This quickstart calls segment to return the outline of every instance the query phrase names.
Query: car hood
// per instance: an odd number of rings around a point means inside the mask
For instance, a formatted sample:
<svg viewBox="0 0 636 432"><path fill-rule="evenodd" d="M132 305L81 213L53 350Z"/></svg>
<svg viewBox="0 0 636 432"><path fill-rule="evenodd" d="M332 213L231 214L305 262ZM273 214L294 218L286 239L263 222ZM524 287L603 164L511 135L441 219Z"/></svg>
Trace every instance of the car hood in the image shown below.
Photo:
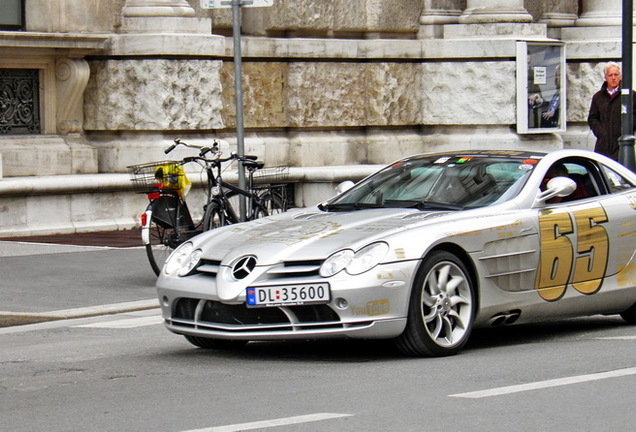
<svg viewBox="0 0 636 432"><path fill-rule="evenodd" d="M434 219L443 218L450 212L424 212L407 209L372 209L348 212L329 213L317 209L295 211L253 221L224 227L202 234L194 239L196 246L202 248L204 258L227 263L237 257L248 254L257 256L261 265L271 264L285 260L292 256L294 260L310 260L323 259L339 249L348 248L356 250L376 240L388 240L390 236L418 224L429 223Z"/></svg>

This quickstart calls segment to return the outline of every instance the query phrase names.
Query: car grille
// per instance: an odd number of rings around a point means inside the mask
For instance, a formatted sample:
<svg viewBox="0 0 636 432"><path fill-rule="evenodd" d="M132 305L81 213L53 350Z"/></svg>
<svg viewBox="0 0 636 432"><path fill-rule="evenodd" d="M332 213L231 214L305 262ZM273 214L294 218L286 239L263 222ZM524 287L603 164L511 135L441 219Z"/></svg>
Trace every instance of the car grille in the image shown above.
<svg viewBox="0 0 636 432"><path fill-rule="evenodd" d="M236 305L229 305L214 301L185 298L181 298L175 303L173 316L167 321L175 328L206 329L238 334L242 332L251 332L294 331L326 329L339 329L344 327L336 313L326 305L256 308L247 308L244 304Z"/></svg>
<svg viewBox="0 0 636 432"><path fill-rule="evenodd" d="M221 262L214 260L201 260L201 261L193 273L203 273L208 274L212 276L216 276L220 270L220 266Z"/></svg>
<svg viewBox="0 0 636 432"><path fill-rule="evenodd" d="M274 266L267 271L268 275L273 278L309 277L314 277L319 276L319 271L322 261L287 261L279 266Z"/></svg>
<svg viewBox="0 0 636 432"><path fill-rule="evenodd" d="M312 260L310 261L305 260L301 261L287 261L270 267L267 271L268 279L290 278L303 277L314 277L319 276L319 271L322 261L318 260ZM204 274L209 276L216 277L220 270L222 262L214 260L202 260L193 273Z"/></svg>

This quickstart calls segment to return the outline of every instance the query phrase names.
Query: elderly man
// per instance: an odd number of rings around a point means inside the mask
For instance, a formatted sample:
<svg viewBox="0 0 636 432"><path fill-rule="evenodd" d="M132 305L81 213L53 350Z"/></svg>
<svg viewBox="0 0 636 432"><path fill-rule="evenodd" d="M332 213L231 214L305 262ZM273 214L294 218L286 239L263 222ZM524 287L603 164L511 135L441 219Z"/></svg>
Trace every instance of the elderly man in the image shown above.
<svg viewBox="0 0 636 432"><path fill-rule="evenodd" d="M621 67L617 63L609 62L604 69L604 82L600 90L593 96L587 120L589 126L597 139L594 151L605 155L615 160L618 160L619 147L618 140L622 134L621 123L621 99L620 95L621 73Z"/></svg>

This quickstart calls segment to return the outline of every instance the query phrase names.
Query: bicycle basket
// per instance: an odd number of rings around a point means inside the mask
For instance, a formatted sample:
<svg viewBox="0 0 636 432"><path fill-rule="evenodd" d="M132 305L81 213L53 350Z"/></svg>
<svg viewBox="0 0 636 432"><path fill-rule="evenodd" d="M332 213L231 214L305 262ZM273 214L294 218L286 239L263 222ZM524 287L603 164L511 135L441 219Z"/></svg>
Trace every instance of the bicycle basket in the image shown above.
<svg viewBox="0 0 636 432"><path fill-rule="evenodd" d="M129 166L128 167L130 178L133 185L133 189L139 192L148 193L159 190L170 190L177 191L182 194L187 193L191 184L187 177L181 164L175 161L162 161Z"/></svg>
<svg viewBox="0 0 636 432"><path fill-rule="evenodd" d="M285 166L276 167L268 168L261 169L254 172L253 177L254 182L258 184L273 183L282 183L287 181L289 177L289 167Z"/></svg>

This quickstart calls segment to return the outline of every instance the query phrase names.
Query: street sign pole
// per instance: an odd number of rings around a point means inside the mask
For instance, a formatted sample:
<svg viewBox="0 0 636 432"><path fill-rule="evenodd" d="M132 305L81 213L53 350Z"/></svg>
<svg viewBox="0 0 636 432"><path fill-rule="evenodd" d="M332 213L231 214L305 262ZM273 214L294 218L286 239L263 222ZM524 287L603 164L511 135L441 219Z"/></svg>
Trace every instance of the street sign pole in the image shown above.
<svg viewBox="0 0 636 432"><path fill-rule="evenodd" d="M233 42L234 62L234 81L236 113L237 152L239 156L245 156L244 139L244 126L243 107L242 75L241 33L241 7L268 7L273 5L274 0L200 0L201 7L206 9L227 8L231 7L232 11ZM243 162L239 160L238 165L238 186L242 189L246 189L246 182ZM239 194L239 216L241 221L246 220L246 200L245 196Z"/></svg>
<svg viewBox="0 0 636 432"><path fill-rule="evenodd" d="M636 173L636 160L634 146L635 140L633 122L633 92L632 88L633 64L633 0L623 0L622 37L622 71L621 94L621 115L622 135L619 139L619 156L618 161L623 165Z"/></svg>
<svg viewBox="0 0 636 432"><path fill-rule="evenodd" d="M234 80L235 94L236 116L237 150L239 156L245 156L244 139L243 98L242 85L242 64L241 41L241 0L232 0L231 4L232 8L234 65ZM245 172L242 161L238 160L238 187L245 190L246 185ZM241 222L246 220L246 201L245 196L239 194L239 214Z"/></svg>

